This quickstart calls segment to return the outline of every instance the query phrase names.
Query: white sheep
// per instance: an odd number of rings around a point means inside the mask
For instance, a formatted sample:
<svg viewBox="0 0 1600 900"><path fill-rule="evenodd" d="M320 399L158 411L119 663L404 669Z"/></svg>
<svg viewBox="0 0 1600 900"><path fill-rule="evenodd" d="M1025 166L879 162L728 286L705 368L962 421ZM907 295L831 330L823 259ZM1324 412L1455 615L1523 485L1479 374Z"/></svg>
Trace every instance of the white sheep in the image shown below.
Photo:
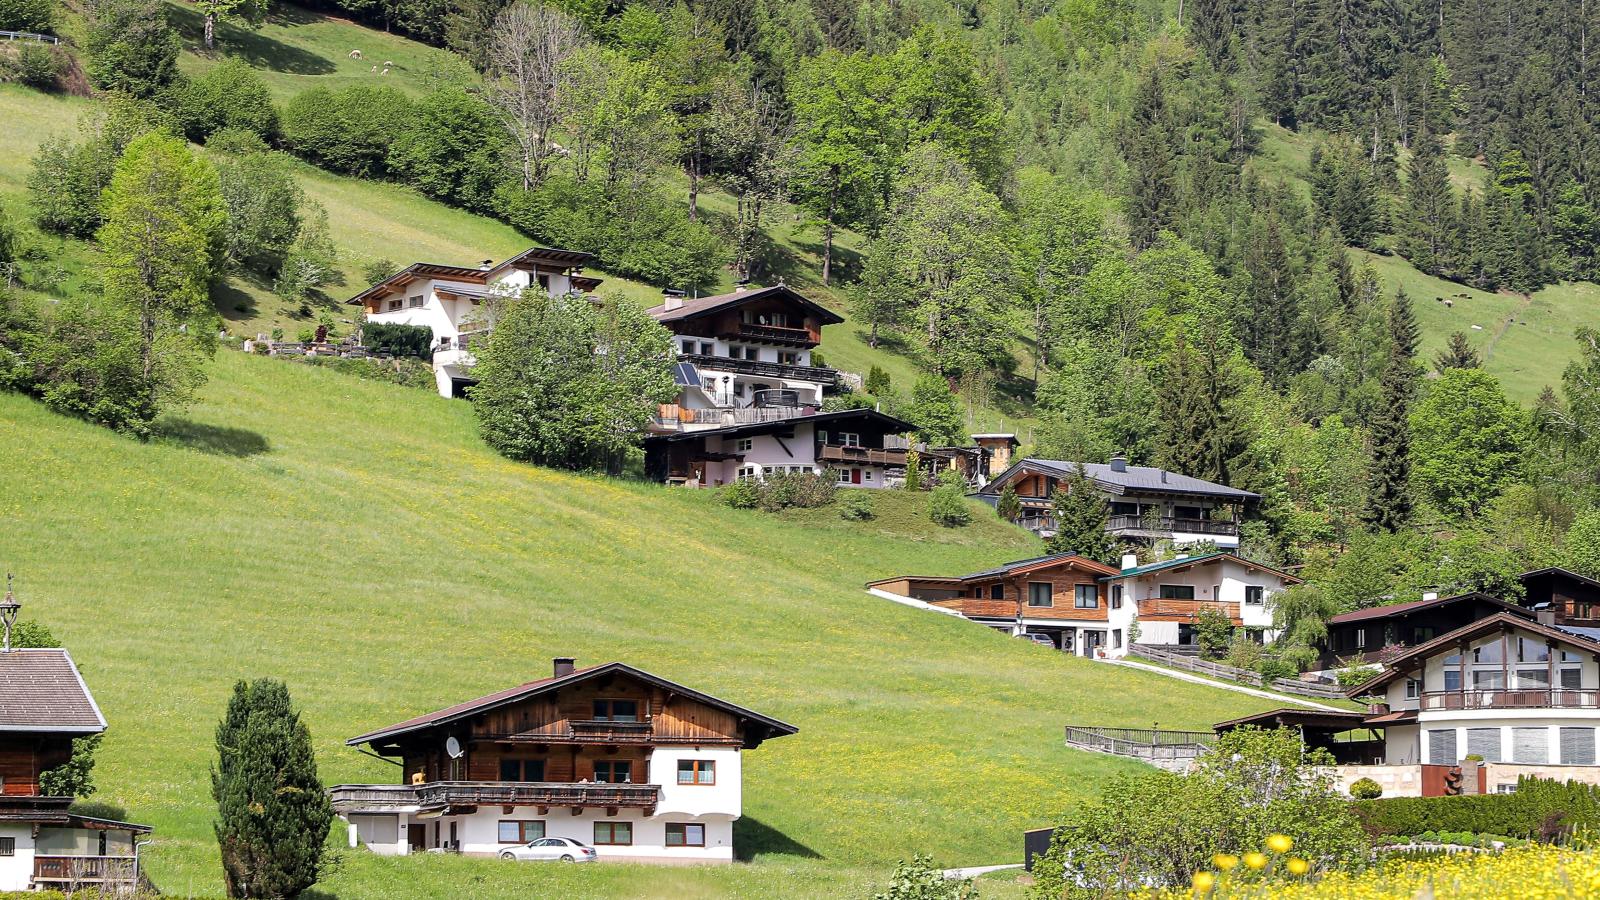
<svg viewBox="0 0 1600 900"><path fill-rule="evenodd" d="M361 60L363 57L362 51L358 49L352 49L349 54L349 59Z"/></svg>

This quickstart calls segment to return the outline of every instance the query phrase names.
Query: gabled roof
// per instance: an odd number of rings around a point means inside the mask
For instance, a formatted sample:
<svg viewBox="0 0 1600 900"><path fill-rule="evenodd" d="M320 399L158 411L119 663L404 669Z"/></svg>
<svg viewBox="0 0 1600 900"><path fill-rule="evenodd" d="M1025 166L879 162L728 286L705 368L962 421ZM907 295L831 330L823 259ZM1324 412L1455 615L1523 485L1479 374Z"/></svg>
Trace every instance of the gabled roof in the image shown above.
<svg viewBox="0 0 1600 900"><path fill-rule="evenodd" d="M565 687L610 674L625 675L721 710L763 726L761 735L746 735L746 745L771 737L795 734L798 730L795 726L700 692L620 662L612 662L578 669L567 675L540 679L406 720L347 740L346 745L373 744L409 734L452 723L485 712Z"/></svg>
<svg viewBox="0 0 1600 900"><path fill-rule="evenodd" d="M679 321L698 317L729 308L733 308L756 299L786 299L803 307L818 317L821 324L838 324L844 321L842 317L783 284L707 297L684 300L681 306L669 310L664 303L646 311L660 322Z"/></svg>
<svg viewBox="0 0 1600 900"><path fill-rule="evenodd" d="M1095 482L1097 486L1108 493L1121 494L1132 492L1164 493L1242 501L1261 499L1258 494L1153 467L1127 465L1119 472L1106 463L1082 463L1086 476ZM1004 484L1019 473L1040 473L1056 478L1069 478L1076 472L1079 462L1028 457L1015 462L986 486L984 494L996 494Z"/></svg>
<svg viewBox="0 0 1600 900"><path fill-rule="evenodd" d="M488 274L492 275L506 268L525 263L549 262L562 266L582 266L593 260L593 255L586 252L556 248L541 247L535 246L493 266L488 270Z"/></svg>
<svg viewBox="0 0 1600 900"><path fill-rule="evenodd" d="M1588 577L1559 566L1552 566L1522 573L1518 577L1519 581L1525 582L1541 576L1559 576L1596 588L1600 588L1600 581Z"/></svg>
<svg viewBox="0 0 1600 900"><path fill-rule="evenodd" d="M1504 611L1478 620L1405 651L1391 660L1379 674L1370 680L1347 691L1346 696L1355 697L1367 694L1413 670L1417 662L1439 653L1460 642L1505 628L1511 628L1534 633L1593 654L1600 654L1600 641L1570 630L1546 625L1512 612Z"/></svg>
<svg viewBox="0 0 1600 900"><path fill-rule="evenodd" d="M87 734L103 732L107 724L67 651L59 648L41 649L25 648L0 653L0 731Z"/></svg>
<svg viewBox="0 0 1600 900"><path fill-rule="evenodd" d="M486 283L490 275L506 267L530 260L548 260L560 265L582 266L594 258L586 252L554 248L534 247L489 268L418 262L410 265L391 276L367 288L348 300L346 304L359 304L369 297L382 293L392 286L406 283L419 277L439 277L457 279L474 283ZM586 279L598 286L600 279Z"/></svg>
<svg viewBox="0 0 1600 900"><path fill-rule="evenodd" d="M789 431L799 425L816 425L854 421L869 421L882 426L887 433L901 434L915 430L916 425L868 408L819 413L764 422L682 432L664 435L653 435L646 438L647 443L654 441L677 442L711 436L737 436Z"/></svg>
<svg viewBox="0 0 1600 900"><path fill-rule="evenodd" d="M1225 561L1238 563L1253 570L1264 572L1278 576L1287 584L1299 584L1303 579L1227 551L1217 551L1209 553L1175 559L1122 570L1099 580L1107 582L1124 578L1137 577L1151 573Z"/></svg>
<svg viewBox="0 0 1600 900"><path fill-rule="evenodd" d="M1529 618L1533 618L1533 613L1527 609L1481 592L1471 592L1452 596L1371 607L1338 614L1328 619L1328 624L1341 624L1393 617L1402 617L1414 613L1466 601L1486 602L1499 607L1508 612Z"/></svg>
<svg viewBox="0 0 1600 900"><path fill-rule="evenodd" d="M1074 553L1062 553L1043 556L1009 562L993 568L965 575L947 576L896 576L868 582L868 587L891 582L905 580L962 584L1012 575L1022 574L1070 562L1095 572L1114 572L1116 568Z"/></svg>

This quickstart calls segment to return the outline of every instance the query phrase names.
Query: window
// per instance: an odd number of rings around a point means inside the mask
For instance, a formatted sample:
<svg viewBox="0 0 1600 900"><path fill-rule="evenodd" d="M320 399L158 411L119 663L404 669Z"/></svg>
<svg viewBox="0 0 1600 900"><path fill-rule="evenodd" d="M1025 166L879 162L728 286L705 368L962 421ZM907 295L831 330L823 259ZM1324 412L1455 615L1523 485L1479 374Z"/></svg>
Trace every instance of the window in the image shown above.
<svg viewBox="0 0 1600 900"><path fill-rule="evenodd" d="M1518 638L1518 662L1547 662L1550 657L1550 646L1544 642L1525 638Z"/></svg>
<svg viewBox="0 0 1600 900"><path fill-rule="evenodd" d="M1161 584L1159 588L1159 599L1195 600L1195 588L1190 585L1177 585Z"/></svg>
<svg viewBox="0 0 1600 900"><path fill-rule="evenodd" d="M1577 690L1582 688L1582 672L1581 668L1571 667L1564 667L1559 671L1560 687L1565 690Z"/></svg>
<svg viewBox="0 0 1600 900"><path fill-rule="evenodd" d="M1436 729L1426 731L1428 742L1428 760L1430 764L1439 765L1455 765L1459 759L1456 751L1457 745L1457 734L1455 729Z"/></svg>
<svg viewBox="0 0 1600 900"><path fill-rule="evenodd" d="M745 359L751 361L759 361L759 349L755 347L751 346L743 348Z"/></svg>
<svg viewBox="0 0 1600 900"><path fill-rule="evenodd" d="M498 825L498 842L504 844L518 844L527 843L543 838L545 833L545 822L541 820L499 820Z"/></svg>
<svg viewBox="0 0 1600 900"><path fill-rule="evenodd" d="M404 301L399 298L393 298L389 300L388 299L386 309L388 311L396 311L402 309Z"/></svg>
<svg viewBox="0 0 1600 900"><path fill-rule="evenodd" d="M596 822L594 826L594 836L593 843L598 846L626 846L632 844L632 827L630 822Z"/></svg>
<svg viewBox="0 0 1600 900"><path fill-rule="evenodd" d="M1564 765L1594 765L1596 758L1595 728L1591 727L1560 727L1559 734L1560 763Z"/></svg>
<svg viewBox="0 0 1600 900"><path fill-rule="evenodd" d="M1446 691L1461 691L1461 673L1459 669L1447 669L1444 673L1444 683Z"/></svg>
<svg viewBox="0 0 1600 900"><path fill-rule="evenodd" d="M715 351L715 344L710 342L701 342L699 346L700 352L701 355L710 356L714 355Z"/></svg>
<svg viewBox="0 0 1600 900"><path fill-rule="evenodd" d="M752 451L753 447L753 438L742 438L736 440L734 449L736 453L747 453Z"/></svg>
<svg viewBox="0 0 1600 900"><path fill-rule="evenodd" d="M408 307L413 308L419 308L424 306L425 300L425 295L413 295L408 298Z"/></svg>
<svg viewBox="0 0 1600 900"><path fill-rule="evenodd" d="M1196 506L1191 506L1175 505L1173 508L1173 514L1175 518L1200 519L1204 517L1205 512L1204 508Z"/></svg>
<svg viewBox="0 0 1600 900"><path fill-rule="evenodd" d="M780 351L778 354L778 363L788 365L798 365L800 358L798 352L788 351Z"/></svg>
<svg viewBox="0 0 1600 900"><path fill-rule="evenodd" d="M1074 595L1074 607L1080 609L1093 609L1098 608L1099 604L1097 585L1092 584L1076 584Z"/></svg>
<svg viewBox="0 0 1600 900"><path fill-rule="evenodd" d="M682 785L715 785L715 761L699 759L680 759L677 765L677 784Z"/></svg>
<svg viewBox="0 0 1600 900"><path fill-rule="evenodd" d="M545 760L503 758L500 762L500 780L511 782L541 782L545 780Z"/></svg>
<svg viewBox="0 0 1600 900"><path fill-rule="evenodd" d="M1420 644L1426 642L1436 636L1436 628L1425 626L1412 627L1412 644Z"/></svg>
<svg viewBox="0 0 1600 900"><path fill-rule="evenodd" d="M761 479L761 466L741 466L737 471L736 480L741 481L756 481Z"/></svg>
<svg viewBox="0 0 1600 900"><path fill-rule="evenodd" d="M1523 668L1515 671L1516 687L1520 689L1547 690L1549 686L1549 673L1546 668L1530 669Z"/></svg>
<svg viewBox="0 0 1600 900"><path fill-rule="evenodd" d="M1503 670L1478 670L1472 673L1472 681L1474 690L1502 690L1506 687Z"/></svg>
<svg viewBox="0 0 1600 900"><path fill-rule="evenodd" d="M1004 591L1003 584L998 583L990 586L990 598L996 600L1004 600Z"/></svg>
<svg viewBox="0 0 1600 900"><path fill-rule="evenodd" d="M1405 699L1416 699L1420 696L1421 685L1418 680L1407 678L1405 684Z"/></svg>
<svg viewBox="0 0 1600 900"><path fill-rule="evenodd" d="M1472 649L1473 663L1501 663L1503 658L1501 642L1497 640Z"/></svg>
<svg viewBox="0 0 1600 900"><path fill-rule="evenodd" d="M593 702L593 719L597 721L630 722L638 722L638 704L636 700L614 699L598 699Z"/></svg>
<svg viewBox="0 0 1600 900"><path fill-rule="evenodd" d="M1112 649L1120 649L1122 645L1122 630L1118 629L1114 629L1112 632Z"/></svg>
<svg viewBox="0 0 1600 900"><path fill-rule="evenodd" d="M1108 504L1110 514L1118 516L1137 516L1141 513L1139 503L1121 501L1114 501Z"/></svg>
<svg viewBox="0 0 1600 900"><path fill-rule="evenodd" d="M1500 727L1466 729L1468 755L1476 754L1487 762L1502 762Z"/></svg>
<svg viewBox="0 0 1600 900"><path fill-rule="evenodd" d="M1517 789L1516 783L1500 783L1495 786L1495 793L1500 794L1514 794Z"/></svg>
<svg viewBox="0 0 1600 900"><path fill-rule="evenodd" d="M1512 761L1521 764L1546 764L1549 760L1549 748L1548 743L1549 729L1545 727L1512 727L1511 731L1512 743Z"/></svg>
<svg viewBox="0 0 1600 900"><path fill-rule="evenodd" d="M704 825L692 823L666 823L665 844L669 847L705 847L705 836Z"/></svg>
<svg viewBox="0 0 1600 900"><path fill-rule="evenodd" d="M1121 609L1123 604L1123 585L1117 584L1110 587L1110 609Z"/></svg>
<svg viewBox="0 0 1600 900"><path fill-rule="evenodd" d="M1260 606L1264 604L1264 586L1250 585L1245 587L1244 601L1246 605Z"/></svg>
<svg viewBox="0 0 1600 900"><path fill-rule="evenodd" d="M1028 598L1027 603L1028 607L1046 608L1053 607L1053 584L1046 582L1029 582L1028 587Z"/></svg>
<svg viewBox="0 0 1600 900"><path fill-rule="evenodd" d="M631 761L623 760L597 760L594 764L595 783L621 784L631 783Z"/></svg>
<svg viewBox="0 0 1600 900"><path fill-rule="evenodd" d="M0 857L11 857L15 855L15 837L0 837Z"/></svg>
<svg viewBox="0 0 1600 900"><path fill-rule="evenodd" d="M1365 648L1367 641L1366 632L1366 628L1356 628L1353 633L1353 646L1359 648Z"/></svg>
<svg viewBox="0 0 1600 900"><path fill-rule="evenodd" d="M841 484L849 484L853 483L852 470L848 469L836 469L836 483Z"/></svg>
<svg viewBox="0 0 1600 900"><path fill-rule="evenodd" d="M839 443L843 446L850 447L861 447L860 433L842 432L838 434Z"/></svg>
<svg viewBox="0 0 1600 900"><path fill-rule="evenodd" d="M539 287L547 292L550 290L550 276L547 274L537 274L537 283Z"/></svg>
<svg viewBox="0 0 1600 900"><path fill-rule="evenodd" d="M687 354L694 354L695 352L696 345L694 341L683 341L681 345L682 353Z"/></svg>
<svg viewBox="0 0 1600 900"><path fill-rule="evenodd" d="M1460 666L1462 661L1459 653L1447 655L1443 660L1443 664L1449 666Z"/></svg>

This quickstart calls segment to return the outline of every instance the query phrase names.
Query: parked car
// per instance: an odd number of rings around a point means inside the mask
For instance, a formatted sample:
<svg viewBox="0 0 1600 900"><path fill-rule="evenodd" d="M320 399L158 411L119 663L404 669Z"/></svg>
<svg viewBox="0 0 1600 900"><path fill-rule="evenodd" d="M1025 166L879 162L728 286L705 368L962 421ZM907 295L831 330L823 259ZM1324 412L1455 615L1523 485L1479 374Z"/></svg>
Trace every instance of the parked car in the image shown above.
<svg viewBox="0 0 1600 900"><path fill-rule="evenodd" d="M597 860L597 850L575 839L555 837L547 837L504 849L499 853L500 859L530 861L593 862Z"/></svg>
<svg viewBox="0 0 1600 900"><path fill-rule="evenodd" d="M1028 634L1020 635L1023 639L1054 649L1055 647L1054 641L1047 635L1041 634L1030 633Z"/></svg>

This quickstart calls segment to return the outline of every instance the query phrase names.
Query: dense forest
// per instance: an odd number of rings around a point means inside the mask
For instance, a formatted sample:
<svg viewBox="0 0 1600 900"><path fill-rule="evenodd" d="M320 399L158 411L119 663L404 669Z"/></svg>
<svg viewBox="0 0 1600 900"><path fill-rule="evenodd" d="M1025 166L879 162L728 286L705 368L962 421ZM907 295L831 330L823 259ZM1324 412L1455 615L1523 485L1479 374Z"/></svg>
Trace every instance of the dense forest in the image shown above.
<svg viewBox="0 0 1600 900"><path fill-rule="evenodd" d="M1350 247L1406 258L1418 269L1482 288L1525 292L1559 280L1594 278L1600 237L1587 0L1520 5L1503 0L1241 2L1134 0L702 0L560 0L544 5L498 0L348 0L328 9L454 50L459 61L418 98L384 86L317 87L278 104L249 66L233 60L187 78L177 69L178 41L155 0L92 0L84 48L87 76L116 97L76 141L48 142L35 163L33 205L40 228L107 241L136 186L111 163L132 147L134 164L184 172L181 148L139 136L160 129L207 146L198 176L225 211L207 231L214 271L251 268L294 298L319 289L329 249L315 209L303 208L274 161L286 152L342 175L399 181L439 200L510 223L535 240L592 251L609 271L691 291L723 275L773 282L787 271L766 232L778 217L795 217L816 241L820 281L841 293L872 346L917 360L925 375L914 387L878 378L837 404L885 403L940 442L962 437L957 398L1023 397L1038 421L1034 454L1100 460L1113 452L1262 493L1245 552L1311 573L1310 608L1328 611L1439 588L1516 591L1515 571L1557 560L1600 575L1600 335L1580 331L1581 357L1530 411L1511 402L1464 337L1424 361L1411 298L1386 291ZM1253 164L1269 122L1313 136L1308 188L1261 175ZM83 414L99 381L63 364L9 377L41 395L64 392ZM207 18L260 16L264 4L205 0ZM861 253L835 245L844 230L864 237ZM730 214L704 208L711 191L731 199ZM183 272L191 296L209 272ZM64 325L55 347L79 342Z"/></svg>

